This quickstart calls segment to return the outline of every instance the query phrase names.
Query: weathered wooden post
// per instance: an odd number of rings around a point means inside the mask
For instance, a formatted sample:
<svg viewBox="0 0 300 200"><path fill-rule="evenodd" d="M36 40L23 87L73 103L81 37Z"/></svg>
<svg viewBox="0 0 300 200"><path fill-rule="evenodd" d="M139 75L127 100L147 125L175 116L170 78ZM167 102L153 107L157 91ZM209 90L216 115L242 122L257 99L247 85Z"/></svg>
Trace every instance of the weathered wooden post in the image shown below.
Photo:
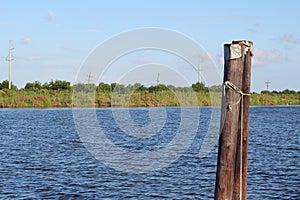
<svg viewBox="0 0 300 200"><path fill-rule="evenodd" d="M247 181L248 149L248 134L249 126L250 96L249 98L250 89L251 59L252 55L253 43L249 41L234 41L230 44L224 44L224 84L223 82L224 89L222 108L222 112L219 143L218 156L217 172L215 190L215 199L219 200L246 199Z"/></svg>

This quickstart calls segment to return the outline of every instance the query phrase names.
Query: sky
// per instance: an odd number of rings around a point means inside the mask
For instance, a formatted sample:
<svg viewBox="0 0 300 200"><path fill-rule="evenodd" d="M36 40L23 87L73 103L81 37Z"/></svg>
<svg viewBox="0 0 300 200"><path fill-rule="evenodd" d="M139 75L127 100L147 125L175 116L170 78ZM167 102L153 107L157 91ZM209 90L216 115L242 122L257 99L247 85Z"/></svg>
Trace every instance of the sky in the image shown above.
<svg viewBox="0 0 300 200"><path fill-rule="evenodd" d="M244 0L236 1L221 1L195 0L183 1L169 0L135 1L131 0L123 1L100 1L96 0L76 1L43 1L33 0L19 1L15 0L7 1L1 0L0 13L0 81L8 80L8 64L6 60L10 39L14 45L12 67L12 82L21 89L28 82L40 81L42 83L54 80L66 80L75 83L83 63L99 45L119 34L136 29L153 27L163 29L171 30L184 35L191 39L201 46L212 60L219 72L221 79L223 75L223 45L234 40L249 40L254 42L254 54L251 75L251 90L258 92L266 89L266 81L270 81L269 90L281 90L288 89L300 91L300 27L297 21L300 17L300 1L295 0L279 1ZM173 82L167 78L169 73L159 72L157 66L153 68L153 75L146 69L149 63L157 63L163 66L173 67L180 76L184 76L189 84L194 83L198 80L197 71L190 67L186 67L181 58L168 52L163 52L155 50L141 50L125 55L114 63L101 78L92 75L85 81L102 82L122 82L122 77L129 75L134 78L133 70L142 65L145 72L153 77L153 82L158 81L168 84ZM200 68L201 80L205 80L205 68ZM140 76L135 80L140 80Z"/></svg>

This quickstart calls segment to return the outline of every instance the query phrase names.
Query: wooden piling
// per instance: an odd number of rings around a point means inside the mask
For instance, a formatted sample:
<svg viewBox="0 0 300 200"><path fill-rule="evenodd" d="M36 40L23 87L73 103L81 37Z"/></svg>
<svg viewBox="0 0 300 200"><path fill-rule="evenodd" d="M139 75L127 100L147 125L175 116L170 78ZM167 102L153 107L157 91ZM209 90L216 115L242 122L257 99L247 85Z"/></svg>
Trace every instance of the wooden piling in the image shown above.
<svg viewBox="0 0 300 200"><path fill-rule="evenodd" d="M250 115L249 117L250 111L250 95L245 95L243 101L243 128L244 126L243 135L243 146L242 150L243 154L242 161L242 169L243 167L242 174L243 178L242 187L243 194L242 199L246 200L247 198L247 179L248 159L248 137L250 121ZM251 73L251 59L253 55L253 51L251 50L246 52L244 68L243 77L243 82L242 91L245 93L250 94ZM251 42L251 47L252 49L253 45Z"/></svg>
<svg viewBox="0 0 300 200"><path fill-rule="evenodd" d="M217 172L215 190L215 199L219 200L228 199L246 199L247 182L248 146L249 114L250 97L246 94L250 93L250 78L252 49L253 43L246 41L234 41L230 44L225 44L224 47L224 92L222 107L222 115L220 136L219 140L218 157Z"/></svg>

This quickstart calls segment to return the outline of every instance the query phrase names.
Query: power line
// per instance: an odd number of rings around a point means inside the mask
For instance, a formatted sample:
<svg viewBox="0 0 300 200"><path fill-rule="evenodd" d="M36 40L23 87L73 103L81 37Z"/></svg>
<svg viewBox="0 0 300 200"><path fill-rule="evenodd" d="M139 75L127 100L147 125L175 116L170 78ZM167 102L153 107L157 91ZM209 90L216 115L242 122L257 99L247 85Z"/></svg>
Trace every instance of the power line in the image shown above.
<svg viewBox="0 0 300 200"><path fill-rule="evenodd" d="M14 47L12 43L12 40L10 40L9 45L9 53L7 57L6 56L6 61L10 62L9 63L9 89L11 89L12 82L11 75L11 64L14 59L14 56L12 54L12 50L14 50Z"/></svg>

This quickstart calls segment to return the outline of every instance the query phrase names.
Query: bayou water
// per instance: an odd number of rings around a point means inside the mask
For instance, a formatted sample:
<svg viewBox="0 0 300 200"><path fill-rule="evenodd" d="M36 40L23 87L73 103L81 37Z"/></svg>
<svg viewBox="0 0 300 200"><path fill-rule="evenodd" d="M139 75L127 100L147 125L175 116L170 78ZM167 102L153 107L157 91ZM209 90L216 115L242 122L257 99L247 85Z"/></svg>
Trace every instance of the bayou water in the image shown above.
<svg viewBox="0 0 300 200"><path fill-rule="evenodd" d="M200 158L198 153L209 125L210 107L200 107L200 120L198 130L193 141L186 152L175 161L166 167L146 173L131 173L115 170L95 158L87 149L82 142L76 130L71 109L0 109L0 199L143 199L213 199L217 158L217 146L215 145L205 158ZM251 107L251 117L249 137L248 199L300 199L300 106L276 106L274 107ZM136 149L147 151L154 151L164 146L173 138L180 121L180 108L165 108L167 119L162 130L160 134L152 136L148 143L146 138L128 142L121 129L117 127L112 114L112 109L96 109L97 117L105 116L106 132L113 142L123 144L122 148L138 152ZM133 122L142 126L150 121L149 113L150 108L129 108ZM153 144L157 148L150 148Z"/></svg>

